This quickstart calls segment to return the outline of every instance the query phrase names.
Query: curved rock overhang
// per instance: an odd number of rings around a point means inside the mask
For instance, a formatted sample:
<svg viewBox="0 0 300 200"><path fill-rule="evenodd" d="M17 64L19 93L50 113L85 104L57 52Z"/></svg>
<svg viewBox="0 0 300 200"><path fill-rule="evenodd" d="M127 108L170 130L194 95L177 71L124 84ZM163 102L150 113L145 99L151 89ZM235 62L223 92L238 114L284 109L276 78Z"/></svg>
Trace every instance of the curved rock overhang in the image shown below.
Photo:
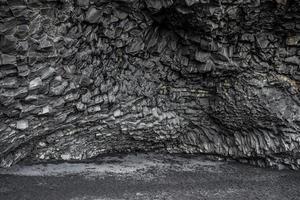
<svg viewBox="0 0 300 200"><path fill-rule="evenodd" d="M272 166L298 168L300 164L300 122L299 92L300 70L300 3L295 0L132 0L107 1L100 0L0 0L0 154L1 166L10 166L22 160L33 162L60 160L86 160L106 153L121 152L154 151L176 153L201 153L226 157L261 166Z"/></svg>

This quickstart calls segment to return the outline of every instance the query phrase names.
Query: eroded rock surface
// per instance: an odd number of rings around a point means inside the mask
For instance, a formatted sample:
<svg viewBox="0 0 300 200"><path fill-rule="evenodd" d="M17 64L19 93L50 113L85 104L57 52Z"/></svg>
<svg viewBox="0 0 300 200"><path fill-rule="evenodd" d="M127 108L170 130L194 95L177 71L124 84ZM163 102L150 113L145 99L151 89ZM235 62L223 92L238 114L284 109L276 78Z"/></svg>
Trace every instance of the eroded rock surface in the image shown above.
<svg viewBox="0 0 300 200"><path fill-rule="evenodd" d="M244 162L266 166L290 167L295 169L300 166L300 108L299 104L300 58L300 2L295 0L157 0L16 0L0 0L0 152L1 166L10 166L22 160L34 162L53 160L80 160L89 159L105 153L119 152L152 151L195 153L202 153L230 157Z"/></svg>

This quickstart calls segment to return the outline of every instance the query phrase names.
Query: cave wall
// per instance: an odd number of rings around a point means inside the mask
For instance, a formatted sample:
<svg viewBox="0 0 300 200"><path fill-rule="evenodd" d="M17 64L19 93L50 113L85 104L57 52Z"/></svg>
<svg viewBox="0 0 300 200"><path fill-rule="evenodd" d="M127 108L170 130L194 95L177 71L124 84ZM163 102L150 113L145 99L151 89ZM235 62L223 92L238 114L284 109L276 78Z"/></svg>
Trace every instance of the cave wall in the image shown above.
<svg viewBox="0 0 300 200"><path fill-rule="evenodd" d="M0 0L0 166L7 167L21 161L42 162L57 160L84 160L108 153L121 152L154 151L176 153L201 153L229 157L243 162L264 166L288 167L296 169L300 166L300 109L299 105L300 75L300 2L296 0L95 0Z"/></svg>

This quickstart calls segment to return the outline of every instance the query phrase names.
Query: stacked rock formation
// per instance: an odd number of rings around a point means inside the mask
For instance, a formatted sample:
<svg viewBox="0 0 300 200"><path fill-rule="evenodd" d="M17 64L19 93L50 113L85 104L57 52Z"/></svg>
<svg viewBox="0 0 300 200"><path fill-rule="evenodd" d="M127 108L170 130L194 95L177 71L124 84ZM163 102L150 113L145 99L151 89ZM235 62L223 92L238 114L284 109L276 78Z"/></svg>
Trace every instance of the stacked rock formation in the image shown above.
<svg viewBox="0 0 300 200"><path fill-rule="evenodd" d="M106 153L121 152L154 151L176 153L200 153L228 157L244 162L264 166L290 167L296 170L300 165L300 103L299 98L300 82L300 2L296 0L100 0L0 0L0 166L7 167L23 160L33 162L60 160L86 160Z"/></svg>

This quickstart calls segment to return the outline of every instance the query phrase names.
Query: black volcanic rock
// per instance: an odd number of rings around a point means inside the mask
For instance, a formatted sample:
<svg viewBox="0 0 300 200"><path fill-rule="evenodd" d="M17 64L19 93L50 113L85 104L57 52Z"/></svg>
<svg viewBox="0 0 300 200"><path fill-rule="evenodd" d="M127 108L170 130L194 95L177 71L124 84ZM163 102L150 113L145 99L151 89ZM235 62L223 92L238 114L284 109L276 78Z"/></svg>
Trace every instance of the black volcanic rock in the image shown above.
<svg viewBox="0 0 300 200"><path fill-rule="evenodd" d="M300 77L300 2L293 0L271 0L249 1L217 0L147 0L143 1L133 0L108 1L104 0L16 0L0 2L0 165L6 167L21 161L36 162L55 160L80 160L91 159L101 154L119 152L156 151L175 153L203 153L232 158L244 162L261 166L276 166L280 168L289 167L295 169L300 167L300 103L299 99Z"/></svg>

